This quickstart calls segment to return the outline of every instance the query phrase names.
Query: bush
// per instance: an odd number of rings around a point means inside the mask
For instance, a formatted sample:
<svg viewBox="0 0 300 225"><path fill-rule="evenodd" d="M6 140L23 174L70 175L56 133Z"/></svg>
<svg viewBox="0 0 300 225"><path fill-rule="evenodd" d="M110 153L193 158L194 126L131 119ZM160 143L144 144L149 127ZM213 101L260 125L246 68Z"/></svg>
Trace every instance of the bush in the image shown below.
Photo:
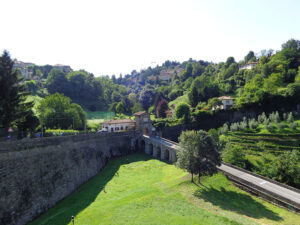
<svg viewBox="0 0 300 225"><path fill-rule="evenodd" d="M269 117L270 121L274 123L279 123L280 121L279 113L278 112L274 113L274 112L270 114Z"/></svg>
<svg viewBox="0 0 300 225"><path fill-rule="evenodd" d="M264 122L267 118L264 112L262 114L258 116L258 122L260 123L264 123Z"/></svg>
<svg viewBox="0 0 300 225"><path fill-rule="evenodd" d="M277 129L284 129L285 127L285 123L283 122L279 123L278 123L275 125L279 128Z"/></svg>
<svg viewBox="0 0 300 225"><path fill-rule="evenodd" d="M246 160L245 155L242 148L240 147L235 146L228 144L227 144L223 152L222 157L223 161L234 165L243 168L245 168L246 164Z"/></svg>
<svg viewBox="0 0 300 225"><path fill-rule="evenodd" d="M294 120L292 112L291 111L288 115L288 117L287 122L292 123L294 122Z"/></svg>
<svg viewBox="0 0 300 225"><path fill-rule="evenodd" d="M228 124L226 123L221 127L220 132L222 134L227 134L229 130Z"/></svg>
<svg viewBox="0 0 300 225"><path fill-rule="evenodd" d="M230 130L233 132L238 131L239 130L239 126L238 123L232 123L230 126Z"/></svg>
<svg viewBox="0 0 300 225"><path fill-rule="evenodd" d="M287 113L283 113L283 120L287 120L288 118L288 114Z"/></svg>
<svg viewBox="0 0 300 225"><path fill-rule="evenodd" d="M270 122L268 118L265 118L263 122L263 123L265 126L269 125Z"/></svg>
<svg viewBox="0 0 300 225"><path fill-rule="evenodd" d="M258 122L254 119L250 119L248 123L249 124L249 128L252 129L256 129L258 126Z"/></svg>
<svg viewBox="0 0 300 225"><path fill-rule="evenodd" d="M271 131L273 129L273 125L272 124L269 124L265 125L265 128L269 131Z"/></svg>
<svg viewBox="0 0 300 225"><path fill-rule="evenodd" d="M290 124L290 128L293 130L297 130L296 129L298 125L298 123L296 122L294 122Z"/></svg>
<svg viewBox="0 0 300 225"><path fill-rule="evenodd" d="M239 123L239 130L244 130L248 128L248 125L246 121L243 121Z"/></svg>

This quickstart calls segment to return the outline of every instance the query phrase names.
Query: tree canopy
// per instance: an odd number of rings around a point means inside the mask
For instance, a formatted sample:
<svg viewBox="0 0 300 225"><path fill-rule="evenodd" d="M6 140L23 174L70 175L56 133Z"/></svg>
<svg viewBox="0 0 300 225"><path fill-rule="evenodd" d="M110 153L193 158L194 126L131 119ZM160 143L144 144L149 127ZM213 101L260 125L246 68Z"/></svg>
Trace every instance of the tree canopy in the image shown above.
<svg viewBox="0 0 300 225"><path fill-rule="evenodd" d="M208 133L202 130L197 131L191 130L193 131L186 131L182 132L179 138L180 149L177 153L177 159L178 157L177 166L186 170L192 174L192 182L193 180L193 174L198 174L200 182L200 177L204 175L211 175L217 172L217 166L220 166L221 163L221 159L214 140Z"/></svg>

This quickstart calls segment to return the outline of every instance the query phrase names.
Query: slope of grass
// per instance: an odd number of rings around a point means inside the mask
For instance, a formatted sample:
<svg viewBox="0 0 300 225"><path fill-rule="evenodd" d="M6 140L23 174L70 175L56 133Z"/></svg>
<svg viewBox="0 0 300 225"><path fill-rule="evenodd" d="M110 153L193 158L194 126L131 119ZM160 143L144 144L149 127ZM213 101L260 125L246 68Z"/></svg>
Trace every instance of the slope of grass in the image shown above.
<svg viewBox="0 0 300 225"><path fill-rule="evenodd" d="M174 100L168 103L168 104L170 108L173 103L175 106L182 102L185 103L189 104L189 101L188 96L189 95L185 94L181 96L180 96Z"/></svg>
<svg viewBox="0 0 300 225"><path fill-rule="evenodd" d="M189 175L176 167L143 154L134 154L127 157L118 158L110 161L104 170L45 214L31 223L31 225L62 225L71 224L71 216L75 215L75 224L79 225L120 224L148 224L218 224L297 224L300 220L300 216L268 203L260 199L253 197L234 186L221 173L211 177L203 177L201 186L191 183Z"/></svg>

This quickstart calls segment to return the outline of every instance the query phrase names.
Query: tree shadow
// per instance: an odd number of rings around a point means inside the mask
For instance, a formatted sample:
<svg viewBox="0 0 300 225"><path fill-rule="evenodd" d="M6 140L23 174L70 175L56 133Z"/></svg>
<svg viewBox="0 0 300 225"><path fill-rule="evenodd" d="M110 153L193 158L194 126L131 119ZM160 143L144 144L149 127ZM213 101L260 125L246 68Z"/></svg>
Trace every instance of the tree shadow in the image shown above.
<svg viewBox="0 0 300 225"><path fill-rule="evenodd" d="M118 169L123 165L128 164L139 161L145 161L153 159L146 154L140 153L135 153L130 155L120 157L113 159L94 177L81 186L67 197L61 201L54 207L44 214L39 217L28 225L41 225L39 224L48 225L66 225L71 223L71 217L74 216L75 218L75 225L76 223L76 215L87 207L94 202L98 195L102 192L106 193L105 187L108 182L115 176L119 176Z"/></svg>
<svg viewBox="0 0 300 225"><path fill-rule="evenodd" d="M283 219L276 213L268 209L262 204L257 201L250 196L246 194L232 191L229 191L222 187L219 191L211 186L208 188L203 187L194 192L194 196L201 198L208 202L210 202L214 205L218 206L225 210L228 210L254 218L258 219L259 218L266 218L272 220L279 221Z"/></svg>

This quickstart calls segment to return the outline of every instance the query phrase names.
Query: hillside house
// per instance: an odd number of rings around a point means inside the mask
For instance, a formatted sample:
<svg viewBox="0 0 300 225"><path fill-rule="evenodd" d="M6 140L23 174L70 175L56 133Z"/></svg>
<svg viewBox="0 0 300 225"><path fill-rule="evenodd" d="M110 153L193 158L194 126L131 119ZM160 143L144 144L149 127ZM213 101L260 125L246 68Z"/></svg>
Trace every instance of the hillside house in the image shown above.
<svg viewBox="0 0 300 225"><path fill-rule="evenodd" d="M102 123L102 130L105 130L109 132L118 132L123 131L134 130L136 122L130 119L122 119L118 120L114 120L106 121Z"/></svg>
<svg viewBox="0 0 300 225"><path fill-rule="evenodd" d="M218 99L222 101L222 106L221 104L220 109L225 109L223 110L230 109L232 107L233 103L233 98L229 96L222 96L218 98Z"/></svg>
<svg viewBox="0 0 300 225"><path fill-rule="evenodd" d="M245 69L249 70L257 66L258 62L249 62L251 63L247 63L239 68L240 70Z"/></svg>

